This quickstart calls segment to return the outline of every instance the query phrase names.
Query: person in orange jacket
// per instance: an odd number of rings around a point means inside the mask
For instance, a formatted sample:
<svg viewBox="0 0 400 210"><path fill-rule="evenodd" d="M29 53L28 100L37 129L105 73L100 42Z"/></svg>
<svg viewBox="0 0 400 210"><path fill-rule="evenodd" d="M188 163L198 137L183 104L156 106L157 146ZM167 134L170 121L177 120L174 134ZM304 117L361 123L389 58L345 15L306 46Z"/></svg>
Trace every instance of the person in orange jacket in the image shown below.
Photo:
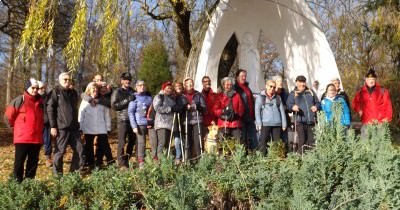
<svg viewBox="0 0 400 210"><path fill-rule="evenodd" d="M355 111L361 116L361 120L363 125L375 123L375 122L379 124L385 122L390 122L392 119L392 105L390 97L388 90L382 87L376 82L377 76L374 70L371 69L367 72L365 80L365 84L356 94L352 102L352 106ZM362 131L363 134L363 128Z"/></svg>

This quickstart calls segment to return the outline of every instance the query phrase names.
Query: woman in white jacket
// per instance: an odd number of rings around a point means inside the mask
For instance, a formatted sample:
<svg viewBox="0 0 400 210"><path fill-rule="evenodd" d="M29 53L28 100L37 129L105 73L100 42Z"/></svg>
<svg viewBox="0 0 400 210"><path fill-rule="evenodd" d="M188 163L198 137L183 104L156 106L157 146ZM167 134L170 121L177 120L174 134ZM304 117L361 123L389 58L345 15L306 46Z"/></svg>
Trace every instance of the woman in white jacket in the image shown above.
<svg viewBox="0 0 400 210"><path fill-rule="evenodd" d="M110 113L109 108L99 104L90 103L86 100L82 100L79 110L79 114L80 130L83 132L85 141L84 151L85 157L85 163L91 168L93 168L95 164L93 142L96 135L97 137L97 147L106 147L107 141L107 134L111 129L111 124ZM98 90L97 86L94 82L90 82L85 90L85 94L94 98L98 97ZM96 165L101 167L103 154L96 153ZM102 149L97 151L103 151Z"/></svg>

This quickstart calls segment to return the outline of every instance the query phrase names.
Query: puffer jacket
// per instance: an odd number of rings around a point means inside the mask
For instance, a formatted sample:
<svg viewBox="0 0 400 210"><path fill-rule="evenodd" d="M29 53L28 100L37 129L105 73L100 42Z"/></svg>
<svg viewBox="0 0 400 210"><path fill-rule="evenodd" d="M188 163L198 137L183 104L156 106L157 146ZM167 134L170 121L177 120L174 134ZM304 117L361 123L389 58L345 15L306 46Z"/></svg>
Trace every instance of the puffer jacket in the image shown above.
<svg viewBox="0 0 400 210"><path fill-rule="evenodd" d="M84 100L83 99L80 105L78 118L80 123L80 131L81 129L84 134L90 134L94 135L101 134L107 134L107 132L111 131L111 124L110 111L108 107L98 104L96 106L92 106L88 101Z"/></svg>
<svg viewBox="0 0 400 210"><path fill-rule="evenodd" d="M203 116L206 111L207 106L205 100L203 96L200 92L196 91L192 92L194 93L185 93L185 97L187 98L188 104L190 104L191 107L196 107L194 108L190 108L190 110L188 110L188 121L190 125L194 125L198 123L202 124L203 122Z"/></svg>
<svg viewBox="0 0 400 210"><path fill-rule="evenodd" d="M159 94L154 97L153 104L154 109L156 113L155 118L154 126L155 130L162 129L167 129L172 130L173 116L174 115L172 109L176 104L176 102L173 96L171 95L164 95L162 91Z"/></svg>
<svg viewBox="0 0 400 210"><path fill-rule="evenodd" d="M213 109L214 113L218 118L218 123L217 123L219 128L239 128L242 126L241 123L241 118L244 114L245 110L243 102L239 94L238 94L234 91L232 91L233 93L230 97L226 94L223 92L220 93L217 98L214 105ZM233 110L237 116L237 118L232 121L227 121L220 118L223 113L223 110L229 105L230 99L231 97L232 99Z"/></svg>
<svg viewBox="0 0 400 210"><path fill-rule="evenodd" d="M259 126L278 126L283 128L287 128L287 121L286 119L284 106L282 100L279 95L274 94L270 99L270 97L266 95L265 91L262 91L257 97L255 103L255 111L256 125Z"/></svg>
<svg viewBox="0 0 400 210"><path fill-rule="evenodd" d="M130 86L128 89L118 88L117 89L113 91L111 98L111 108L117 112L117 117L119 122L129 122L128 107L129 103L135 99L134 95L134 91Z"/></svg>
<svg viewBox="0 0 400 210"><path fill-rule="evenodd" d="M348 106L344 98L338 95L334 98L327 98L325 95L325 97L321 102L321 106L322 112L323 110L325 114L328 122L332 122L332 119L334 114L332 109L334 105L340 105L342 108L341 118L340 121L342 125L346 126L350 126L351 121L350 118L350 111Z"/></svg>
<svg viewBox="0 0 400 210"><path fill-rule="evenodd" d="M57 86L51 91L47 104L47 112L49 120L50 126L51 128L64 129L79 129L78 116L78 93L73 89L67 89Z"/></svg>
<svg viewBox="0 0 400 210"><path fill-rule="evenodd" d="M150 107L152 103L152 98L149 92L144 92L140 93L135 93L135 100L130 102L128 108L128 110L129 120L132 128L136 128L139 126L146 126L148 125L147 121L147 114Z"/></svg>
<svg viewBox="0 0 400 210"><path fill-rule="evenodd" d="M290 92L287 102L288 109L291 111L294 105L298 105L300 110L297 114L296 121L297 119L297 123L308 124L306 125L311 125L316 123L316 113L312 112L311 109L312 106L316 106L319 111L320 109L320 103L316 94L311 90L307 88L302 92L298 91L296 87L294 90Z"/></svg>
<svg viewBox="0 0 400 210"><path fill-rule="evenodd" d="M18 143L43 144L42 133L44 126L44 122L43 99L38 96L35 97L30 95L25 91L24 94L14 99L7 107L5 111L5 116L7 120L9 125L14 128L14 138L13 140L14 144Z"/></svg>
<svg viewBox="0 0 400 210"><path fill-rule="evenodd" d="M374 89L370 94L365 84L356 94L353 100L352 105L354 111L358 113L358 112L362 111L361 119L363 124L369 124L375 121L380 122L380 123L386 121L391 122L393 113L391 100L390 98L389 91L380 86L377 82Z"/></svg>

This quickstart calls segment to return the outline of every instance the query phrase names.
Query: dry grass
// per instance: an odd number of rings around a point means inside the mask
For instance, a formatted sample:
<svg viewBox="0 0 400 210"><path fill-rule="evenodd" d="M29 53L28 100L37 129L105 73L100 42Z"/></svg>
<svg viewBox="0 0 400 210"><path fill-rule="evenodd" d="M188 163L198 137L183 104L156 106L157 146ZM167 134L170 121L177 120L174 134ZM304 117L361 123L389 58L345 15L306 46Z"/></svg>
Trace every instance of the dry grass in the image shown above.
<svg viewBox="0 0 400 210"><path fill-rule="evenodd" d="M12 130L8 129L0 129L0 182L6 181L13 173L14 155L15 148L12 142L13 137L12 134ZM39 165L37 170L36 179L45 180L52 177L52 168L48 168L45 164L46 158L44 154L43 146L40 153ZM68 147L66 154L64 157L64 173L68 173L71 159L72 155L72 150ZM114 159L116 155L117 140L114 138L110 138L110 143L113 153Z"/></svg>

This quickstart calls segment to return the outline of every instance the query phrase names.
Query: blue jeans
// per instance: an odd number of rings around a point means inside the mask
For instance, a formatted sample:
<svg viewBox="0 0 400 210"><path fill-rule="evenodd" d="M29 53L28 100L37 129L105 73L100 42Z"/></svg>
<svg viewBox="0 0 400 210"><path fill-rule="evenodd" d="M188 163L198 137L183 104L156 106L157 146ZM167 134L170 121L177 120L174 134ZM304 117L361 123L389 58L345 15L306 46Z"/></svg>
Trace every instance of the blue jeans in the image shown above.
<svg viewBox="0 0 400 210"><path fill-rule="evenodd" d="M52 152L52 147L50 133L50 126L49 124L45 124L44 127L43 131L44 151L46 156L50 156Z"/></svg>
<svg viewBox="0 0 400 210"><path fill-rule="evenodd" d="M175 149L176 155L175 154L175 159L178 160L182 158L181 142L181 141L180 137L179 132L174 132Z"/></svg>

